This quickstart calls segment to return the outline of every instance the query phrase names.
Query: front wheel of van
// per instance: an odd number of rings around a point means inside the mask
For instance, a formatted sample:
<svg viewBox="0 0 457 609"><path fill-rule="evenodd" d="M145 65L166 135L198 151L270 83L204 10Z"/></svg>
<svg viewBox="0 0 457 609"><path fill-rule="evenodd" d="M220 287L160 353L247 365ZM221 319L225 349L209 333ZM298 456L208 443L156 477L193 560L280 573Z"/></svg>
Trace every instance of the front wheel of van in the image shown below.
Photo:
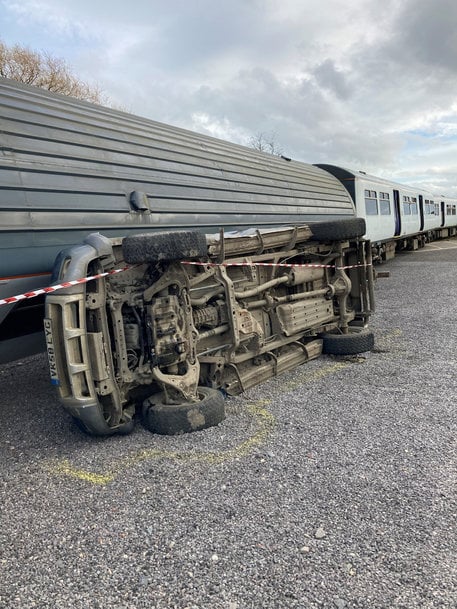
<svg viewBox="0 0 457 609"><path fill-rule="evenodd" d="M165 435L175 435L202 430L217 425L225 419L225 405L223 395L217 390L202 386L197 389L200 400L196 402L189 402L178 404L166 404L164 393L155 394L143 402L143 421L146 428L154 433Z"/></svg>

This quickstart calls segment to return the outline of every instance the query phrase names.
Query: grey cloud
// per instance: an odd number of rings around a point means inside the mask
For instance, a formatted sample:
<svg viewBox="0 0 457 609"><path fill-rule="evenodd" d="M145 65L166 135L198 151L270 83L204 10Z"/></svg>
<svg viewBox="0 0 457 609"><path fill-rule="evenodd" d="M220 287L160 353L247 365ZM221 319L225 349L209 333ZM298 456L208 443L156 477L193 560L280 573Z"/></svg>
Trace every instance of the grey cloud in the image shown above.
<svg viewBox="0 0 457 609"><path fill-rule="evenodd" d="M445 68L454 74L457 70L457 3L453 0L438 0L434 2L427 0L409 0L405 5L403 10L399 15L397 23L396 46L397 50L402 49L405 56L412 62L419 62L428 67Z"/></svg>
<svg viewBox="0 0 457 609"><path fill-rule="evenodd" d="M350 87L345 76L342 71L336 69L334 62L330 59L327 59L314 69L314 75L319 85L331 91L341 98L346 100L350 95Z"/></svg>

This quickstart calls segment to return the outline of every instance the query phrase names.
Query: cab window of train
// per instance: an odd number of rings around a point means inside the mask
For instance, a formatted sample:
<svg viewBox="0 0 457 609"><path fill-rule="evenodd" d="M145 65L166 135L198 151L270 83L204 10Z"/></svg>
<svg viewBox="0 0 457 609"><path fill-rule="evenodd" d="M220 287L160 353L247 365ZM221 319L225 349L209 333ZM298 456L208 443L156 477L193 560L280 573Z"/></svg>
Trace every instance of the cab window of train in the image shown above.
<svg viewBox="0 0 457 609"><path fill-rule="evenodd" d="M389 193L380 192L379 194L379 198L380 214L383 215L390 215L391 213L390 201L390 197Z"/></svg>
<svg viewBox="0 0 457 609"><path fill-rule="evenodd" d="M367 215L378 215L378 210L377 195L376 191L365 190L365 207Z"/></svg>

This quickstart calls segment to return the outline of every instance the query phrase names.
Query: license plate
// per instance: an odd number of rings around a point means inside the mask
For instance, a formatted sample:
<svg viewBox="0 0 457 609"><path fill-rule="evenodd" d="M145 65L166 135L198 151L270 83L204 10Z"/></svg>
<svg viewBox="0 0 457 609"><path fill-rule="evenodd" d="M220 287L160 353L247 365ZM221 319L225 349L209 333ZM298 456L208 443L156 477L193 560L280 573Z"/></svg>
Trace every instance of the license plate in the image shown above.
<svg viewBox="0 0 457 609"><path fill-rule="evenodd" d="M56 356L53 339L52 328L52 324L51 319L45 317L44 322L44 328L46 345L50 372L51 382L54 385L59 385L60 382L57 371Z"/></svg>

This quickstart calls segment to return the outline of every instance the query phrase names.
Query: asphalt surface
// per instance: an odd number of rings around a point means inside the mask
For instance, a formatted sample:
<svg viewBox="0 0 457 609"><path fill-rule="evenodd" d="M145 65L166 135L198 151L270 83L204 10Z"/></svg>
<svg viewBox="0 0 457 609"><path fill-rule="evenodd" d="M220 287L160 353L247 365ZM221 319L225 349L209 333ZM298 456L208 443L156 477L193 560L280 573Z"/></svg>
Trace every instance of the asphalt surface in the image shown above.
<svg viewBox="0 0 457 609"><path fill-rule="evenodd" d="M228 401L228 418L218 427L180 437L159 437L138 426L131 436L96 439L82 435L61 408L49 382L45 357L39 356L0 368L1 457L0 608L105 609L258 609L319 608L338 609L449 608L457 606L456 476L457 274L457 242L449 241L412 254L404 254L378 269L392 275L377 281L377 312L371 323L377 341L374 352L353 358L323 357Z"/></svg>

